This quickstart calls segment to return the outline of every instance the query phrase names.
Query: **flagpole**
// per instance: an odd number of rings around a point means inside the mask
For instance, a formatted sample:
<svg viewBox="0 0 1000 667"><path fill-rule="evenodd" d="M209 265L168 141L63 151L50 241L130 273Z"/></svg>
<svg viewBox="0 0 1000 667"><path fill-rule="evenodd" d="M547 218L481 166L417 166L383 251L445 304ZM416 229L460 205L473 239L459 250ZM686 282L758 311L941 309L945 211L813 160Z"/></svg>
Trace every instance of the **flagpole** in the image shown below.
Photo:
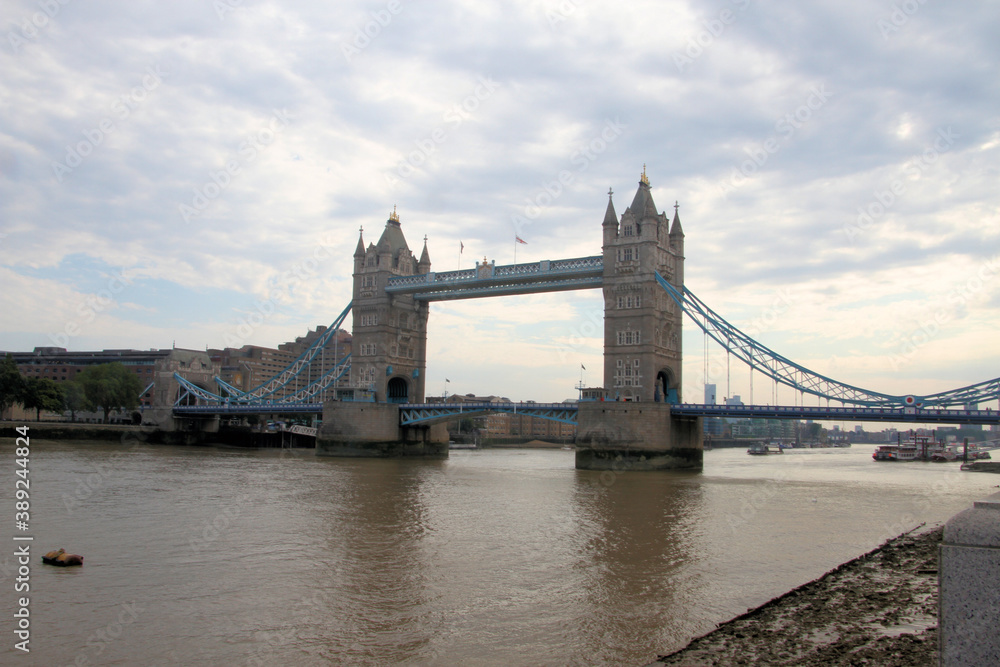
<svg viewBox="0 0 1000 667"><path fill-rule="evenodd" d="M512 262L516 265L517 262L516 261L517 237L515 235L514 248L514 262Z"/></svg>

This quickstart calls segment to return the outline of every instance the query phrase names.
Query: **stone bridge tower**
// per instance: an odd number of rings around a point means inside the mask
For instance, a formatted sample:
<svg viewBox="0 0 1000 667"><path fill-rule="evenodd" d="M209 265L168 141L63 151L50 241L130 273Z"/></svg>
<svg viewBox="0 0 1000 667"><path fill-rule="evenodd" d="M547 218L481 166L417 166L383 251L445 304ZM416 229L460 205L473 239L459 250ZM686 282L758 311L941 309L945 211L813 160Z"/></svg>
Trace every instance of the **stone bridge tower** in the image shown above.
<svg viewBox="0 0 1000 667"><path fill-rule="evenodd" d="M353 317L353 341L351 364L351 383L353 387L372 390L376 402L423 402L425 394L426 345L429 306L426 301L417 301L410 295L391 295L384 290L389 277L427 274L431 267L425 238L422 254L418 260L409 249L402 231L398 215L394 209L377 244L370 244L365 249L362 230L354 256Z"/></svg>
<svg viewBox="0 0 1000 667"><path fill-rule="evenodd" d="M676 205L672 223L663 212L657 213L644 168L637 191L631 204L618 220L610 196L603 224L603 286L605 306L604 384L608 400L679 403L681 382L681 311L656 281L654 272L658 272L678 290L683 290L684 237Z"/></svg>

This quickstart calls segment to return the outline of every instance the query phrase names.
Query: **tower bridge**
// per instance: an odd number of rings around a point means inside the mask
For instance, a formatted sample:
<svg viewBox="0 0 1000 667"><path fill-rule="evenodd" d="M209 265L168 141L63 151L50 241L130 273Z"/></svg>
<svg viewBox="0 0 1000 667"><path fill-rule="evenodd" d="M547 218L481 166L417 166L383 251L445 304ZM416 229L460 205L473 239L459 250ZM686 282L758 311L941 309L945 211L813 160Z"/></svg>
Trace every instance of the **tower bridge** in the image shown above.
<svg viewBox="0 0 1000 667"><path fill-rule="evenodd" d="M156 395L176 397L170 415L161 421L161 429L177 428L178 421L201 419L204 426L221 415L286 412L323 414L323 423L317 438L317 453L336 456L447 456L445 421L474 411L501 410L577 424L577 467L595 469L701 468L702 462L702 418L732 412L732 406L705 406L681 403L681 319L686 312L704 332L738 359L780 383L827 400L828 408L785 406L741 406L740 416L906 422L999 423L995 412L946 408L1000 398L1000 378L929 396L893 396L843 384L814 372L768 349L728 323L684 286L684 235L676 203L672 218L656 209L644 169L631 203L619 217L610 192L602 223L602 255L497 266L485 259L470 270L432 272L426 236L419 258L409 248L396 210L391 213L377 242L366 245L362 229L354 252L352 300L326 332L335 332L353 310L353 352L314 380L310 370L325 341L321 338L283 372L245 393L215 378L208 383L205 368L176 369ZM604 384L577 405L492 403L481 406L425 403L427 324L431 302L436 301L600 288L604 296ZM321 397L334 387L338 400L322 402ZM831 399L845 407L828 407Z"/></svg>

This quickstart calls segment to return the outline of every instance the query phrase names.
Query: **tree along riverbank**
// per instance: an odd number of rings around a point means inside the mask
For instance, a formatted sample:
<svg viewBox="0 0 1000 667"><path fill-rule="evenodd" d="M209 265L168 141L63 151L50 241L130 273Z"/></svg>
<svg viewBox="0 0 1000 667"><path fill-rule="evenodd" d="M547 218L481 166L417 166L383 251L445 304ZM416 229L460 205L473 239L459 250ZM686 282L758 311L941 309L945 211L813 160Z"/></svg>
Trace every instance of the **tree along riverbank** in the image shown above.
<svg viewBox="0 0 1000 667"><path fill-rule="evenodd" d="M877 665L881 667L937 665L938 554L943 528L910 532L888 541L878 548L831 571L821 577L725 623L676 652L659 658L653 665L699 666L708 665L793 665L800 666Z"/></svg>

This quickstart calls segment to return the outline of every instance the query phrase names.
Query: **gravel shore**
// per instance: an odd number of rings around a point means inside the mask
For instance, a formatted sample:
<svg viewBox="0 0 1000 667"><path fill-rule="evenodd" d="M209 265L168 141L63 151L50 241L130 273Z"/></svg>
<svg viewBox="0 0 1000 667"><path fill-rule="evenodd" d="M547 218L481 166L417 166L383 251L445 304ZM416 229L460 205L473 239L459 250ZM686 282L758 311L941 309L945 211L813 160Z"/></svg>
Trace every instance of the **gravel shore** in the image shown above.
<svg viewBox="0 0 1000 667"><path fill-rule="evenodd" d="M660 657L654 665L674 665L688 667L714 665L800 665L812 666L849 665L908 666L937 665L938 551L943 528L913 531L888 541L880 547L831 571L822 577L725 623L672 654Z"/></svg>

